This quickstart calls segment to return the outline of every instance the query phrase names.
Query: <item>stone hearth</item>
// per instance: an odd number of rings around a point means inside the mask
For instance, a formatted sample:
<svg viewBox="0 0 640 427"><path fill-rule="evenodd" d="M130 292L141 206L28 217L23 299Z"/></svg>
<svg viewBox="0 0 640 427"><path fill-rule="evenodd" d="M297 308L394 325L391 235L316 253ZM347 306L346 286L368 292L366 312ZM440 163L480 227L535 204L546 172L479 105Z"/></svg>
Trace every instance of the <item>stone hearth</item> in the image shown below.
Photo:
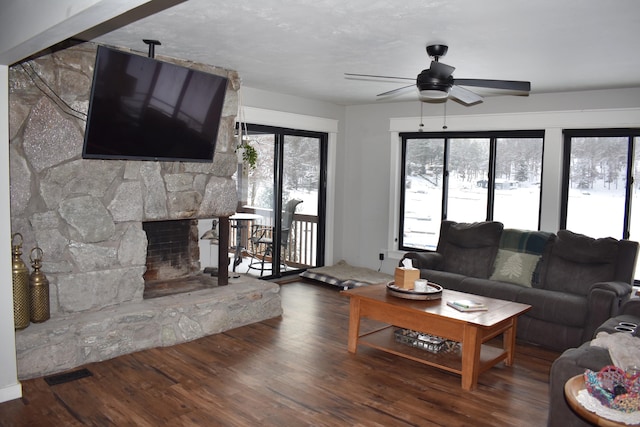
<svg viewBox="0 0 640 427"><path fill-rule="evenodd" d="M85 123L96 51L94 44L83 44L47 53L9 68L11 221L12 232L19 232L24 236L23 258L27 264L30 249L37 246L43 250L43 270L50 282L51 319L41 324L33 324L16 334L16 342L19 379L48 374L146 348L175 344L282 314L276 285L249 279L231 282L228 286L151 299L143 300L147 237L141 223L147 221L224 217L234 213L237 201L234 174L237 167L233 138L239 82L236 72L205 65L156 56L161 59L228 77L229 81L213 163L88 160L81 157Z"/></svg>
<svg viewBox="0 0 640 427"><path fill-rule="evenodd" d="M278 285L244 276L229 280L229 285L216 288L144 300L135 303L123 304L80 314L59 315L41 324L32 324L24 330L17 332L16 339L19 378L26 379L63 371L92 362L100 361L148 348L174 345L281 315L282 311Z"/></svg>

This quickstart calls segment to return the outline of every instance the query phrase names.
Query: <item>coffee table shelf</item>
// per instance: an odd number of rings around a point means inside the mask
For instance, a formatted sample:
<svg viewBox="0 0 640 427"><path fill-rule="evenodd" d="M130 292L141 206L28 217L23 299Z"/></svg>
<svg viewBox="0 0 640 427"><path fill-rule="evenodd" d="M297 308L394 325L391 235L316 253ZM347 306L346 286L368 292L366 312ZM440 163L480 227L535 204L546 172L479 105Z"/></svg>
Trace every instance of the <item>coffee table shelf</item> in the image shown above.
<svg viewBox="0 0 640 427"><path fill-rule="evenodd" d="M389 326L381 329L361 335L358 340L358 344L380 350L424 364L436 367L460 375L462 374L462 364L461 351L457 350L446 352L433 353L425 350L409 346L405 344L397 342L394 335L395 326ZM488 345L481 345L479 368L479 373L484 372L501 361L507 359L507 353L505 350Z"/></svg>

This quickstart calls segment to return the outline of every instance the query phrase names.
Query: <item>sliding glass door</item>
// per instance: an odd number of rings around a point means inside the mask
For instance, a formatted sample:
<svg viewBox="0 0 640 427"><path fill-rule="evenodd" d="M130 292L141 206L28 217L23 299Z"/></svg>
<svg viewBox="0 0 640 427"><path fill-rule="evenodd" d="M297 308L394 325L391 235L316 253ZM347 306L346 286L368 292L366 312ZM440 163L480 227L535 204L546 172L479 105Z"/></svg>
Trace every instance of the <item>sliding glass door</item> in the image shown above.
<svg viewBox="0 0 640 427"><path fill-rule="evenodd" d="M257 162L254 168L242 164L243 171L239 173L239 212L253 213L260 216L252 226L248 252L252 257L249 273L263 277L278 277L323 264L324 242L324 220L327 134L254 125L247 125L246 133L249 143L257 152Z"/></svg>

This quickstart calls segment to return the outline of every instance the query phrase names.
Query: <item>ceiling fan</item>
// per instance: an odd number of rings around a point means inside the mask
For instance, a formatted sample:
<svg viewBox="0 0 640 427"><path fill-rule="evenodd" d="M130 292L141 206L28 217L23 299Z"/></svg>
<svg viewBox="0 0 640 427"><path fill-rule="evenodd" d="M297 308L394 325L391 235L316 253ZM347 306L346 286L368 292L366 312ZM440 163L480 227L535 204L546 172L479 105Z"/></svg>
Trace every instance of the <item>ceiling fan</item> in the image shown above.
<svg viewBox="0 0 640 427"><path fill-rule="evenodd" d="M450 96L469 106L483 101L483 97L472 91L461 86L467 86L506 90L520 92L527 95L530 90L530 82L524 81L476 79L457 79L452 75L455 68L446 64L439 62L439 58L445 55L448 50L448 45L436 44L425 47L428 55L433 58L430 68L423 70L417 77L414 84L398 88L378 94L379 97L394 95L417 86L420 100L425 101L433 101L444 100ZM411 78L345 73L346 78L374 78L404 80L415 80Z"/></svg>

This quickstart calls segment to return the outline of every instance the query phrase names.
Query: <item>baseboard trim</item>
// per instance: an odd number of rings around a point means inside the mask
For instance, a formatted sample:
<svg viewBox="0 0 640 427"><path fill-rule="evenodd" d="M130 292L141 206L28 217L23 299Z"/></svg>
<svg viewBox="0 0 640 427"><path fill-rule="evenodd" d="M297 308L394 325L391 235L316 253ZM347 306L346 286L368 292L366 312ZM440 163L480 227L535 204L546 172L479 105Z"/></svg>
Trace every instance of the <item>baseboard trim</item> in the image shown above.
<svg viewBox="0 0 640 427"><path fill-rule="evenodd" d="M22 388L20 382L7 386L0 389L0 403L20 398L22 397Z"/></svg>

